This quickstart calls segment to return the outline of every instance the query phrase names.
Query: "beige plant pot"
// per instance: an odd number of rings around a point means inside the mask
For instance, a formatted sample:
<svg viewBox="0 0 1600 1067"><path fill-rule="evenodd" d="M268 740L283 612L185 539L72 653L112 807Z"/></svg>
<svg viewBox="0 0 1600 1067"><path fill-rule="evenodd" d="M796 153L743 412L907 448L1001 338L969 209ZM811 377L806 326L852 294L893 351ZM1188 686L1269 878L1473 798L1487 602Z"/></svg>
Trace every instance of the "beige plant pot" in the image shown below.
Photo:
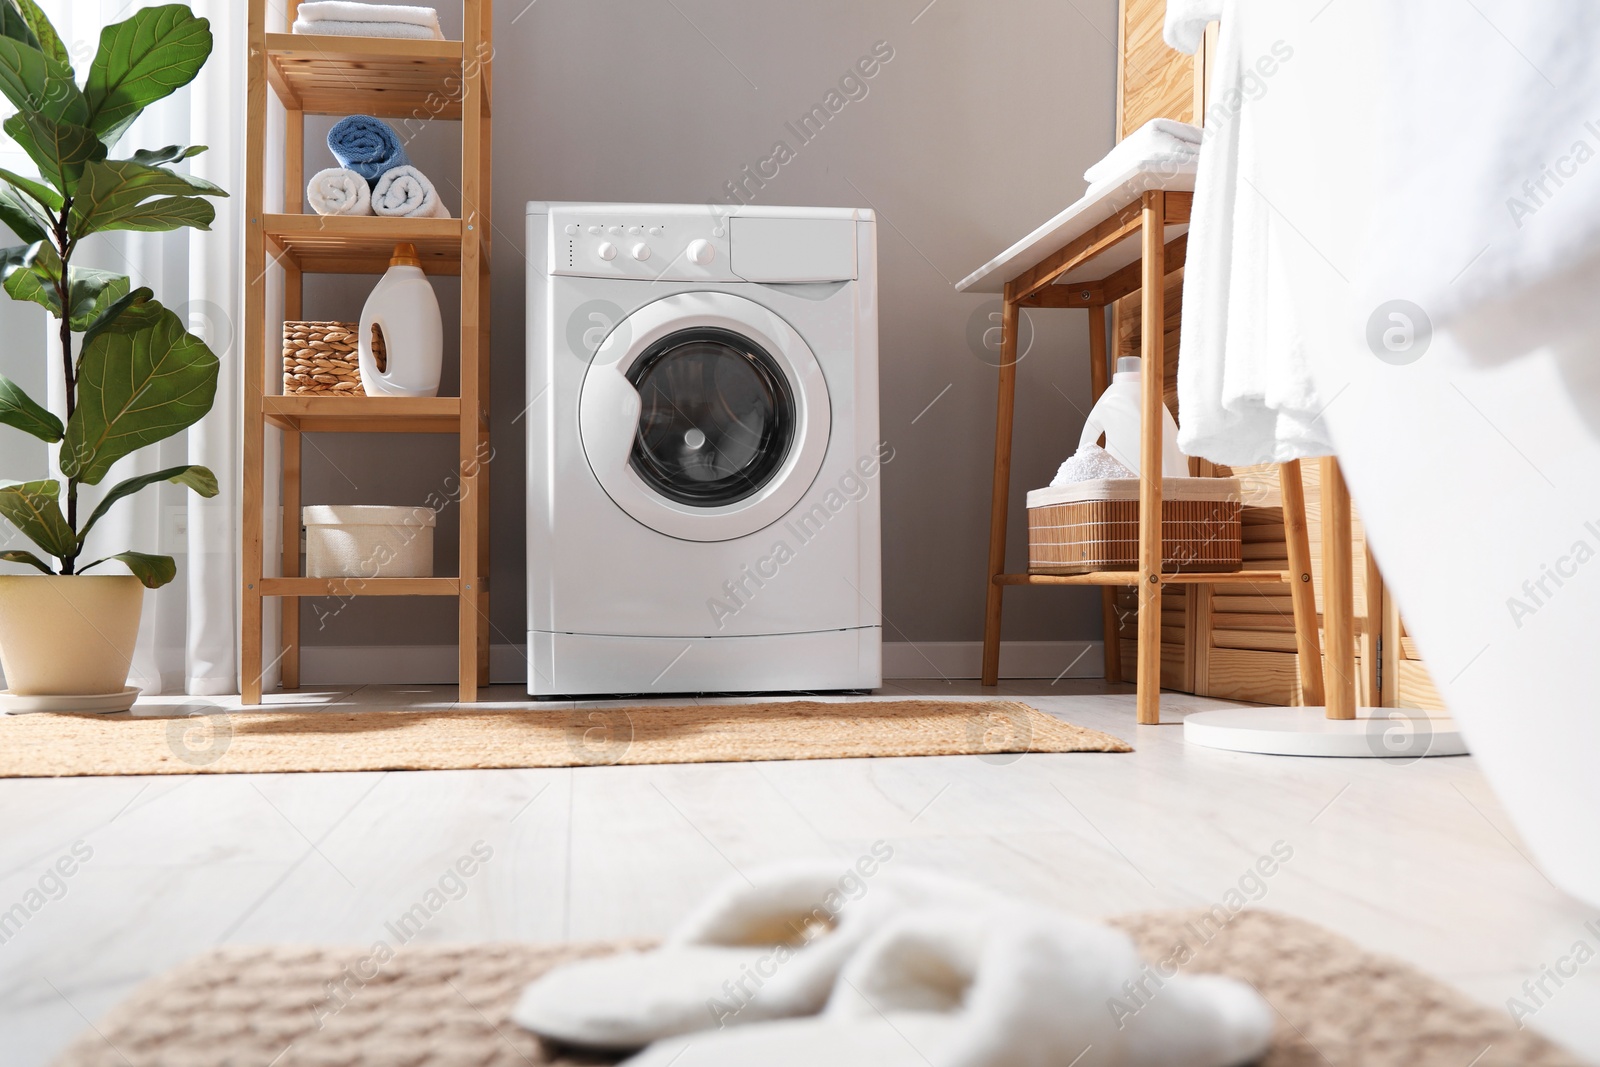
<svg viewBox="0 0 1600 1067"><path fill-rule="evenodd" d="M136 577L112 575L62 576L30 575L0 575L0 664L8 691L17 695L95 695L121 692L126 686L138 630L145 588Z"/></svg>

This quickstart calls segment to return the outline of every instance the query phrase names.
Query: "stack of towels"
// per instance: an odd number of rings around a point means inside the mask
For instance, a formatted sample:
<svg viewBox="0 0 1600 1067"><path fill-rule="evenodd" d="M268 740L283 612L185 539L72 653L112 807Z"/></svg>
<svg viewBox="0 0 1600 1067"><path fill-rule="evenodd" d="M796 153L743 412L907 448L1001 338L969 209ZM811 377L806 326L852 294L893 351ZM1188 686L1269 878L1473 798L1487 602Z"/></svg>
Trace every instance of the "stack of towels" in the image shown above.
<svg viewBox="0 0 1600 1067"><path fill-rule="evenodd" d="M292 30L296 34L307 34L444 40L436 9L404 5L387 5L359 3L348 0L316 0L300 4Z"/></svg>
<svg viewBox="0 0 1600 1067"><path fill-rule="evenodd" d="M1196 166L1202 142L1202 131L1200 127L1170 119L1158 118L1149 121L1117 144L1106 156L1085 171L1084 178L1092 187L1110 179L1120 179L1129 172L1141 168L1173 168L1174 174L1178 169Z"/></svg>
<svg viewBox="0 0 1600 1067"><path fill-rule="evenodd" d="M330 128L326 143L340 165L317 172L307 186L307 201L319 215L375 215L395 217L451 217L431 181L411 164L396 133L388 124L368 115L349 115Z"/></svg>

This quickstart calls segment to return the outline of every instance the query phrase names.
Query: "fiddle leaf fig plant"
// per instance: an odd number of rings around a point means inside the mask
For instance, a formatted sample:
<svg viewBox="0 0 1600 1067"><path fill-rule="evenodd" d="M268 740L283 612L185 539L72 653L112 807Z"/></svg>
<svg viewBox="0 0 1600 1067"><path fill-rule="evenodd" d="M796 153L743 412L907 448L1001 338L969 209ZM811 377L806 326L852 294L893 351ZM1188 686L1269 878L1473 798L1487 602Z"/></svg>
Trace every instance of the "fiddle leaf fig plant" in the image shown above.
<svg viewBox="0 0 1600 1067"><path fill-rule="evenodd" d="M35 178L0 168L0 221L22 244L0 248L0 284L11 298L41 305L59 323L60 369L65 385L65 422L0 373L0 423L59 446L59 479L0 483L0 514L41 551L0 550L0 560L29 565L47 574L73 575L117 559L151 589L173 580L177 570L171 557L132 551L81 564L86 536L116 502L159 481L184 486L206 498L218 494L217 478L204 466L184 465L129 478L107 489L87 518L80 521L79 488L99 485L119 459L189 428L211 410L218 382L218 359L149 288L134 288L126 275L73 264L83 238L109 230L168 231L184 227L208 230L216 212L208 199L228 194L208 181L170 169L207 147L173 145L110 158L121 137L144 109L193 81L213 49L209 23L181 3L147 7L104 29L89 70L81 83L66 48L35 0L0 0L0 92L17 110L0 126L40 171Z"/></svg>

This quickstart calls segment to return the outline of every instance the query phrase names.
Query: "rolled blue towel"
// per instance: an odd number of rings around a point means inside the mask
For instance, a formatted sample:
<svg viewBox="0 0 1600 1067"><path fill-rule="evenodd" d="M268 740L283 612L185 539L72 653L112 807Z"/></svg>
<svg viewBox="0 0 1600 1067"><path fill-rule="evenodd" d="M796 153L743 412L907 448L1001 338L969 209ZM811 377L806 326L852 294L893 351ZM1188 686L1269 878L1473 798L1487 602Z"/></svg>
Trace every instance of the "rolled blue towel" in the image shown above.
<svg viewBox="0 0 1600 1067"><path fill-rule="evenodd" d="M385 172L397 167L408 166L410 162L395 131L386 123L374 117L363 115L351 115L342 119L331 128L327 136L328 147L341 166L360 174L372 187Z"/></svg>

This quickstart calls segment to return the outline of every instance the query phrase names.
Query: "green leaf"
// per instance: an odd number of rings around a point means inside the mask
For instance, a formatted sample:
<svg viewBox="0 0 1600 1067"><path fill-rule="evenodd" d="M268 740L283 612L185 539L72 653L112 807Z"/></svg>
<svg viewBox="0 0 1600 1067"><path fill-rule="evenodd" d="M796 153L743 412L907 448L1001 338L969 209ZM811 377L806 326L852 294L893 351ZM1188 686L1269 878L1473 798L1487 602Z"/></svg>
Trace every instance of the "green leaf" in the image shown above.
<svg viewBox="0 0 1600 1067"><path fill-rule="evenodd" d="M7 249L3 287L13 299L38 303L57 317L61 316L59 295L55 288L55 280L59 277L60 262L50 241L40 239L31 245L19 263L10 254L15 250Z"/></svg>
<svg viewBox="0 0 1600 1067"><path fill-rule="evenodd" d="M86 347L93 338L126 311L134 307L136 316L153 298L153 291L147 287L139 287L115 300L107 306L84 327L84 334L80 347Z"/></svg>
<svg viewBox="0 0 1600 1067"><path fill-rule="evenodd" d="M64 430L58 417L36 402L11 380L0 373L0 422L21 430L49 443L53 443L62 439Z"/></svg>
<svg viewBox="0 0 1600 1067"><path fill-rule="evenodd" d="M85 163L106 157L106 147L90 129L78 124L55 120L32 112L19 112L6 120L0 127L28 154L45 178L65 195L73 195Z"/></svg>
<svg viewBox="0 0 1600 1067"><path fill-rule="evenodd" d="M0 188L0 223L4 223L18 237L29 244L45 240L47 236L44 222L15 188L7 185Z"/></svg>
<svg viewBox="0 0 1600 1067"><path fill-rule="evenodd" d="M86 124L91 114L87 101L77 86L70 67L40 51L37 45L30 45L6 36L0 36L0 91L22 114L37 115L53 121L81 125Z"/></svg>
<svg viewBox="0 0 1600 1067"><path fill-rule="evenodd" d="M69 558L77 552L76 538L59 507L60 484L53 479L0 486L0 513L22 533L48 554L61 558Z"/></svg>
<svg viewBox="0 0 1600 1067"><path fill-rule="evenodd" d="M68 423L60 455L61 473L87 484L97 484L116 460L143 446L172 436L198 421L210 409L216 392L219 360L199 338L187 332L176 315L153 300L143 303L135 315L125 311L84 342L79 370L77 407Z"/></svg>
<svg viewBox="0 0 1600 1067"><path fill-rule="evenodd" d="M36 180L27 178L0 167L0 177L31 197L50 212L60 212L64 202L60 194L48 186Z"/></svg>
<svg viewBox="0 0 1600 1067"><path fill-rule="evenodd" d="M201 145L187 146L172 145L157 149L143 149L134 151L131 161L150 166L177 162L190 158L206 151L209 146Z"/></svg>
<svg viewBox="0 0 1600 1067"><path fill-rule="evenodd" d="M187 225L207 230L215 214L212 205L194 195L227 196L223 190L206 180L129 160L109 160L89 163L85 168L75 196L70 224L71 236L76 239L95 232L115 229L168 230Z"/></svg>
<svg viewBox="0 0 1600 1067"><path fill-rule="evenodd" d="M59 319L62 315L57 287L61 265L53 244L41 240L30 247L28 256L20 263L6 270L3 287L14 299L35 302ZM109 307L128 294L131 283L126 276L93 268L71 267L68 291L69 305L67 312L72 330L82 332Z"/></svg>
<svg viewBox="0 0 1600 1067"><path fill-rule="evenodd" d="M33 0L16 0L22 16L38 42L37 47L48 56L56 60L71 70L70 55L68 51L44 13Z"/></svg>
<svg viewBox="0 0 1600 1067"><path fill-rule="evenodd" d="M196 465L185 465L127 479L119 483L106 494L77 535L78 545L82 545L90 530L111 507L117 501L150 485L163 481L187 486L205 498L215 497L220 490L214 474L207 467Z"/></svg>
<svg viewBox="0 0 1600 1067"><path fill-rule="evenodd" d="M48 575L56 573L45 563L32 553L24 550L9 550L0 552L0 561L29 564Z"/></svg>
<svg viewBox="0 0 1600 1067"><path fill-rule="evenodd" d="M0 0L0 35L34 48L40 47L38 39L19 10L7 0Z"/></svg>
<svg viewBox="0 0 1600 1067"><path fill-rule="evenodd" d="M156 589L172 581L176 575L176 565L172 557L128 551L95 561L79 569L80 574L94 567L112 560L121 561L147 588Z"/></svg>
<svg viewBox="0 0 1600 1067"><path fill-rule="evenodd" d="M88 105L87 125L109 145L115 142L144 107L167 96L195 78L212 50L212 39L208 20L194 16L185 4L170 4L137 10L128 20L105 27L83 91Z"/></svg>

